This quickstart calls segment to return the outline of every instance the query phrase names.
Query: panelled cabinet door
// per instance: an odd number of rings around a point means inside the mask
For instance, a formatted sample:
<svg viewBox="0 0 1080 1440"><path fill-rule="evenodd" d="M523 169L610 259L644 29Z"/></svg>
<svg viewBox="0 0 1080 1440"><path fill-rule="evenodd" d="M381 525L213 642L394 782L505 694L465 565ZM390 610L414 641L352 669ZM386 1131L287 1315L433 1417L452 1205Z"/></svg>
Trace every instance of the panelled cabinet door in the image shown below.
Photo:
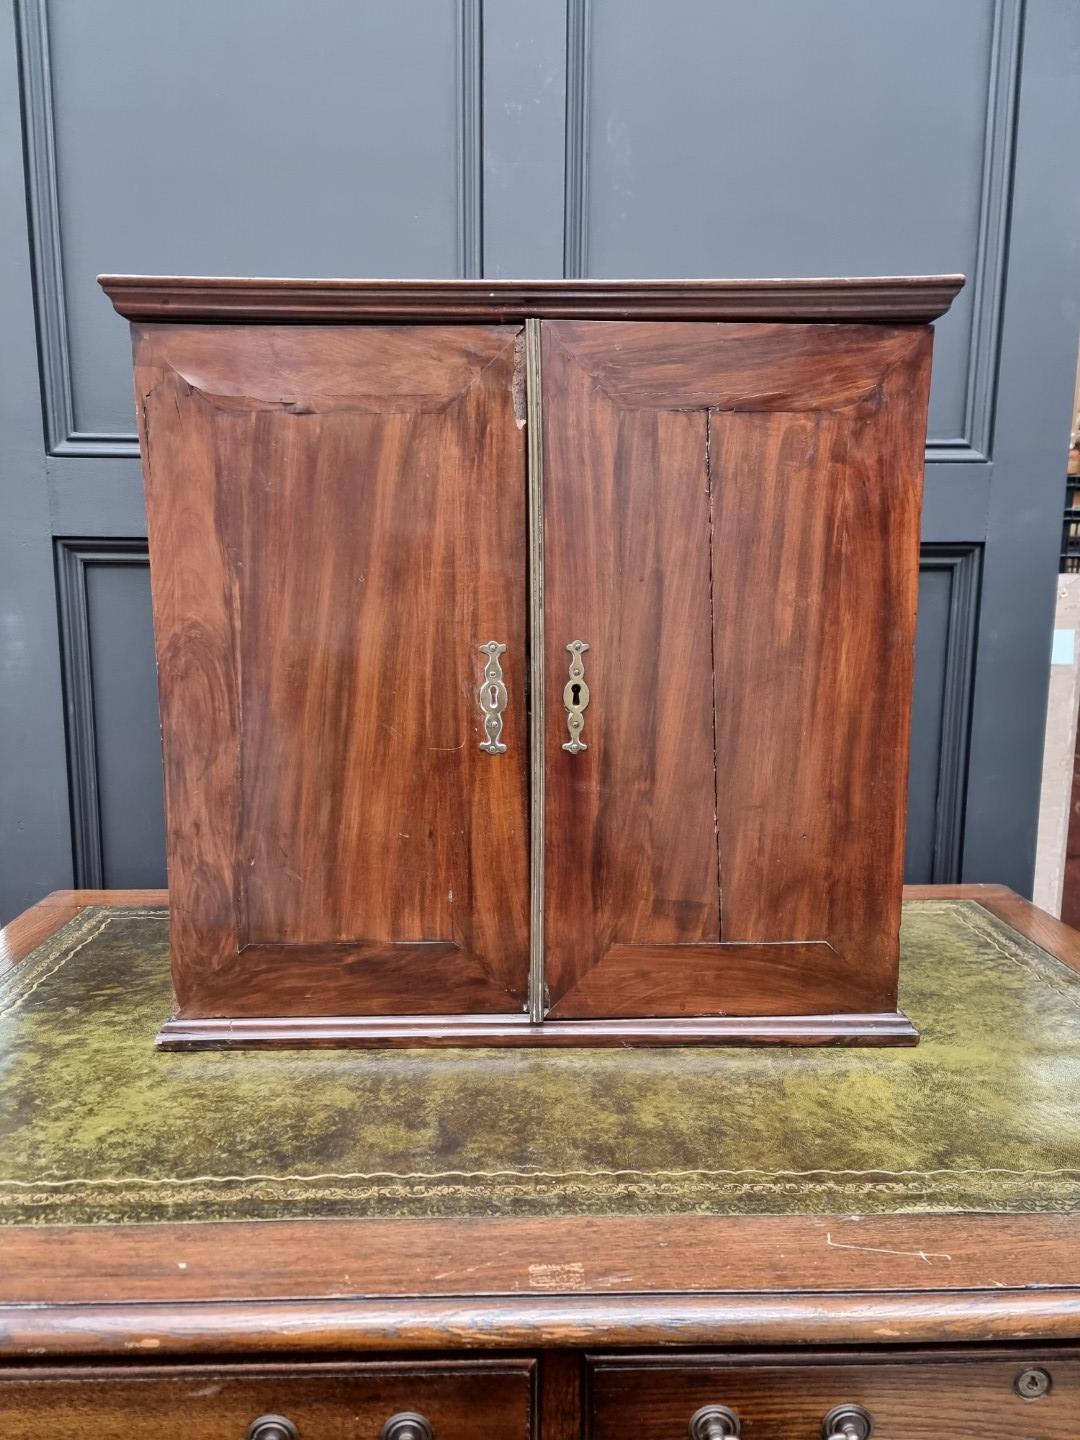
<svg viewBox="0 0 1080 1440"><path fill-rule="evenodd" d="M526 678L526 490L518 326L145 325L135 326L136 388L144 446L165 752L175 986L181 1016L521 1013L528 990L528 822Z"/></svg>
<svg viewBox="0 0 1080 1440"><path fill-rule="evenodd" d="M552 1018L861 1013L895 1011L920 500L931 334L925 326L552 321L542 324L545 685L545 975Z"/></svg>

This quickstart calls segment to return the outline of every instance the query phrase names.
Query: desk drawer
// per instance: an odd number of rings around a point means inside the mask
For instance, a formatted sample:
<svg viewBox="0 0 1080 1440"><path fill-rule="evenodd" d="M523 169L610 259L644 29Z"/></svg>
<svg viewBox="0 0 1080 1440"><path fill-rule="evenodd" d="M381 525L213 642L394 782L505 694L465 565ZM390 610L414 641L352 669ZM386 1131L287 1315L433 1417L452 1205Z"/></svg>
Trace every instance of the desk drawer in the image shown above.
<svg viewBox="0 0 1080 1440"><path fill-rule="evenodd" d="M1080 1353L1060 1350L1030 1351L898 1355L894 1357L827 1355L765 1355L727 1360L713 1356L589 1358L589 1440L687 1440L691 1418L706 1406L725 1406L738 1417L741 1440L822 1440L824 1419L836 1406L858 1404L871 1416L873 1440L1080 1440ZM708 1426L707 1417L695 1427L696 1440L720 1440L723 1425ZM1036 1398L1022 1398L1017 1386L1034 1396L1044 1382L1030 1371L1045 1371L1050 1389Z"/></svg>
<svg viewBox="0 0 1080 1440"><path fill-rule="evenodd" d="M292 1422L301 1440L379 1440L384 1424L394 1416L414 1411L428 1420L433 1440L531 1440L534 1412L534 1361L459 1361L291 1367L221 1366L138 1370L0 1371L0 1435L3 1440L245 1440L258 1417L278 1415ZM423 1440L423 1435L400 1428L389 1440ZM263 1440L280 1440L287 1431L264 1431Z"/></svg>

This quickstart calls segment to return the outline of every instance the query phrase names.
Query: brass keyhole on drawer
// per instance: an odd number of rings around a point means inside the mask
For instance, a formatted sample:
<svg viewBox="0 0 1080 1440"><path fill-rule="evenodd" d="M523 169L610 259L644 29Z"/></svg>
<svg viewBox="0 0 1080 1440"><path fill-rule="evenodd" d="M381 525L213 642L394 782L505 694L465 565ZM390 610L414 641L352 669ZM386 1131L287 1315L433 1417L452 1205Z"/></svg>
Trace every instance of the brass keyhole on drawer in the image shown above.
<svg viewBox="0 0 1080 1440"><path fill-rule="evenodd" d="M1016 1392L1021 1398L1029 1400L1041 1398L1051 1390L1051 1376L1046 1370L1039 1367L1030 1367L1020 1372L1013 1384Z"/></svg>

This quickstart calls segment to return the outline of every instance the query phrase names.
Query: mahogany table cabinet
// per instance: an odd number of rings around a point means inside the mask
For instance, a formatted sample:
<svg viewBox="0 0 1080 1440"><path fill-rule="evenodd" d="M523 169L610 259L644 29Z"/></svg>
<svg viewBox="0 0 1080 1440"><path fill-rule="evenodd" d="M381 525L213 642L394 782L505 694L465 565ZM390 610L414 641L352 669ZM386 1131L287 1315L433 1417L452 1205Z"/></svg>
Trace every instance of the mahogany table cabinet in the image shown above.
<svg viewBox="0 0 1080 1440"><path fill-rule="evenodd" d="M946 310L962 277L750 282L306 282L109 276L101 284L133 328L136 396L145 472L165 762L175 1015L161 1032L164 1045L702 1043L712 1041L912 1043L918 1036L897 1005L897 966L921 487L933 319Z"/></svg>
<svg viewBox="0 0 1080 1440"><path fill-rule="evenodd" d="M0 932L0 1435L5 1440L724 1440L943 1440L1080 1440L1080 936L1001 888L973 887L912 893L903 907L900 1002L923 1034L918 1048L431 1049L161 1053L152 1042L170 987L165 894L59 892Z"/></svg>

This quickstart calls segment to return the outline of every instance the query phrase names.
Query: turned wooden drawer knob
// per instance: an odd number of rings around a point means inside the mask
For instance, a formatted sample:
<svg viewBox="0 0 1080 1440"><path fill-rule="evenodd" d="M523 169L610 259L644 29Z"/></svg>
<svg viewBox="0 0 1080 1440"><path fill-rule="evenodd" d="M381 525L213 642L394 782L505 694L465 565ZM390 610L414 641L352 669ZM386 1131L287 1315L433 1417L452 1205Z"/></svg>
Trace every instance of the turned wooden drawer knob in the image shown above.
<svg viewBox="0 0 1080 1440"><path fill-rule="evenodd" d="M862 1407L853 1403L845 1403L835 1407L828 1412L822 1421L822 1432L823 1440L867 1440L873 1429L873 1419L870 1413Z"/></svg>
<svg viewBox="0 0 1080 1440"><path fill-rule="evenodd" d="M413 1412L401 1412L389 1418L384 1424L380 1433L380 1440L434 1440L434 1432L430 1421L423 1415Z"/></svg>
<svg viewBox="0 0 1080 1440"><path fill-rule="evenodd" d="M733 1440L740 1434L740 1420L734 1411L722 1405L707 1405L696 1411L690 1420L688 1428L689 1440Z"/></svg>
<svg viewBox="0 0 1080 1440"><path fill-rule="evenodd" d="M273 1414L266 1414L253 1421L248 1428L246 1440L299 1440L299 1433L295 1424L284 1416Z"/></svg>

